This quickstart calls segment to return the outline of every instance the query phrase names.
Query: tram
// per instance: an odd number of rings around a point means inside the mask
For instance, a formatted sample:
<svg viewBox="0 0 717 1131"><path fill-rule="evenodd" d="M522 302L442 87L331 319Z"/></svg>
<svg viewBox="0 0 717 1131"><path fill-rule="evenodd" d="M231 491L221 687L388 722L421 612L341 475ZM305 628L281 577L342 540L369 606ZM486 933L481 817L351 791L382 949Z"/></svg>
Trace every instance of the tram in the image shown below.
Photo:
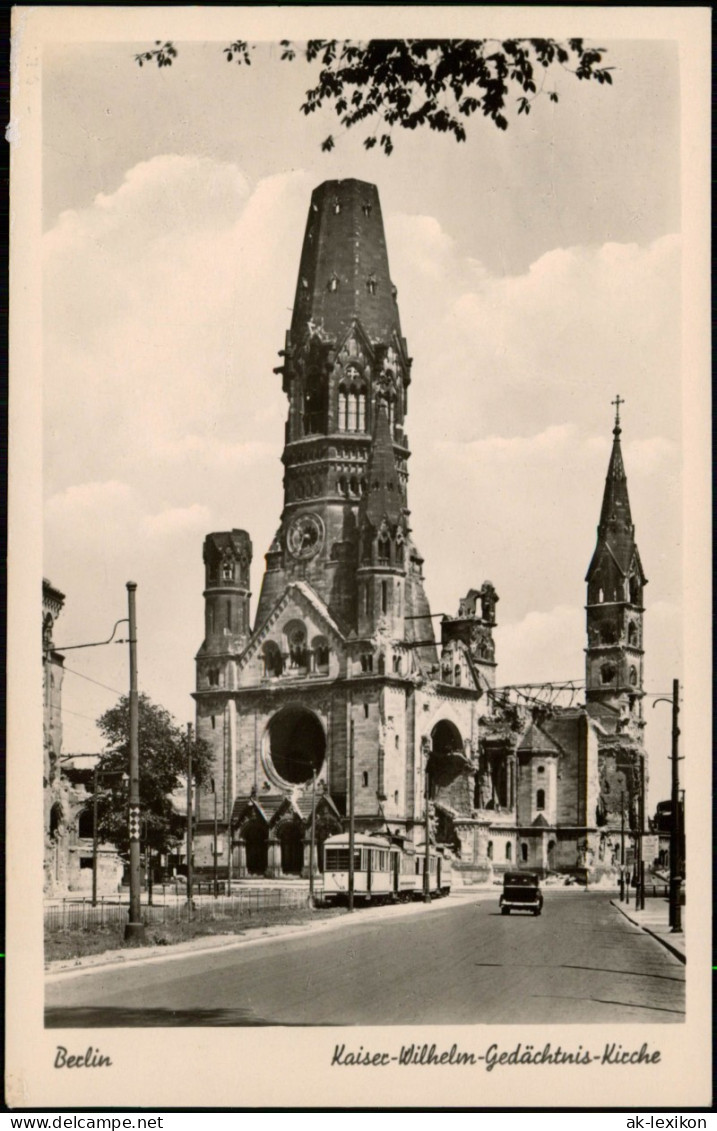
<svg viewBox="0 0 717 1131"><path fill-rule="evenodd" d="M354 902L364 904L419 899L424 895L425 846L404 843L402 838L356 833L354 837ZM346 832L327 838L324 844L324 902L328 904L347 902L349 893L349 837ZM439 846L429 846L429 894L433 897L449 895L451 888L451 864L449 855Z"/></svg>

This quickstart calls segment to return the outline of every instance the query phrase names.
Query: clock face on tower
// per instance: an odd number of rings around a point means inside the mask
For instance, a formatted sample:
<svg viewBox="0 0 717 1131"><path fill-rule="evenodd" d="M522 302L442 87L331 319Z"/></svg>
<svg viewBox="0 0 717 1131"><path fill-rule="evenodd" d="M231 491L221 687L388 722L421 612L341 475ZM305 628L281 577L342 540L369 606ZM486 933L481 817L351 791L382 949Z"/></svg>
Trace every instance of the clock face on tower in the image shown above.
<svg viewBox="0 0 717 1131"><path fill-rule="evenodd" d="M300 515L293 519L287 530L286 542L289 552L296 558L305 559L313 556L318 552L322 544L324 535L323 524L318 515L310 513Z"/></svg>

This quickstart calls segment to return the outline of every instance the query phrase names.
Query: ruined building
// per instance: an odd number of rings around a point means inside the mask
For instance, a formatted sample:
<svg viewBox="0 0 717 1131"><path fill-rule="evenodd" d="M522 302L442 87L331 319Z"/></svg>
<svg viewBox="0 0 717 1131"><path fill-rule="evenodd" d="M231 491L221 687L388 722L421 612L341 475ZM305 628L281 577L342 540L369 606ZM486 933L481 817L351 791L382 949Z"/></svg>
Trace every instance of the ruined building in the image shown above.
<svg viewBox="0 0 717 1131"><path fill-rule="evenodd" d="M44 870L43 889L46 896L62 895L72 892L90 892L92 874L93 822L92 804L93 764L98 756L77 755L73 757L62 754L62 688L64 676L64 656L56 649L53 637L55 624L64 606L65 595L43 578L42 593L43 704L43 734ZM116 892L122 873L121 862L113 846L100 843L98 847L98 890L102 895Z"/></svg>
<svg viewBox="0 0 717 1131"><path fill-rule="evenodd" d="M599 766L603 743L607 789L626 771L625 736L637 733L637 715L623 724L621 645L595 644L605 663L615 665L615 679L602 680L585 709L564 717L534 718L494 691L497 592L488 580L460 600L456 617L443 617L437 640L424 586L423 559L411 531L408 485L409 443L407 424L412 362L401 330L396 288L391 278L377 189L356 179L323 183L312 193L292 317L279 369L288 404L284 451L284 504L276 535L268 549L255 618L250 611L251 538L243 529L209 534L205 540L205 637L197 656L197 732L213 749L221 871L231 862L233 876L308 874L311 797L316 799L317 860L325 837L346 828L351 751L356 828L420 840L427 802L433 838L454 848L457 871L482 876L520 861L575 870L598 853L598 826L614 822L614 801L603 800ZM600 546L632 577L636 570L626 548L624 492L613 490L618 516L604 515L592 573L602 578L601 613L589 614L591 628L601 623L616 585ZM212 866L214 800L201 802L195 861L199 869ZM616 620L628 632L630 618L616 607Z"/></svg>

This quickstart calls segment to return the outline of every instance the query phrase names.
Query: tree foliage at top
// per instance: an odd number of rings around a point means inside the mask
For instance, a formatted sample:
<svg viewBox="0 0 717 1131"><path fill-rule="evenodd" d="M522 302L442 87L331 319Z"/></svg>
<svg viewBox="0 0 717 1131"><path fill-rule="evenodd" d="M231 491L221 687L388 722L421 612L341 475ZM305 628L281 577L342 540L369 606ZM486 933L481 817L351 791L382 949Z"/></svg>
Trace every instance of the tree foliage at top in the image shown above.
<svg viewBox="0 0 717 1131"><path fill-rule="evenodd" d="M564 71L581 80L593 80L602 85L612 83L611 68L603 65L604 47L586 47L582 39L435 40L422 39L372 40L365 43L352 40L311 40L299 48L287 40L282 41L282 60L291 61L299 57L318 68L318 80L307 92L301 108L307 116L326 106L333 109L345 130L361 123L374 124L362 144L369 150L378 144L387 155L394 149L393 127L414 130L420 127L451 134L459 142L465 141L467 121L477 112L503 130L508 128L508 103L513 100L518 114L529 114L534 100L542 95L555 103L560 99L554 85L546 86L549 73ZM160 67L171 66L179 51L171 41L157 41L153 48L134 56L139 65L154 62ZM226 61L250 66L254 45L240 39L223 48ZM324 152L335 148L332 134L321 143Z"/></svg>
<svg viewBox="0 0 717 1131"><path fill-rule="evenodd" d="M171 796L186 780L187 755L191 746L193 776L199 784L208 779L210 771L210 752L206 743L188 735L164 708L153 703L147 695L138 696L138 735L140 806L143 842L156 852L164 853L181 840L185 830L186 818L175 809ZM129 698L125 695L98 719L97 724L105 739L106 749L101 757L98 787L98 836L114 845L125 854L129 849L128 829L129 796L128 791L129 749Z"/></svg>

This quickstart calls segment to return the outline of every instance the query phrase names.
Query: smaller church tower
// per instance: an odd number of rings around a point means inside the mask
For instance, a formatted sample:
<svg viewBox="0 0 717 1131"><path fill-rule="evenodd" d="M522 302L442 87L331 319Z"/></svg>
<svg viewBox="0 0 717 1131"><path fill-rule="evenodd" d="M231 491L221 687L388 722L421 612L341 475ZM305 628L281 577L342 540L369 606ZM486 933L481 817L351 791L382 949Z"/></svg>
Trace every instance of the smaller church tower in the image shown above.
<svg viewBox="0 0 717 1131"><path fill-rule="evenodd" d="M620 405L625 402L618 396L613 403L616 408L613 445L607 474L597 535L597 543L587 574L587 607L586 694L589 711L615 717L617 729L639 729L644 725L642 713L643 683L643 590L647 582L641 564L631 515L626 476L621 449Z"/></svg>
<svg viewBox="0 0 717 1131"><path fill-rule="evenodd" d="M218 657L240 651L250 632L250 568L252 557L252 545L249 535L243 530L234 529L230 532L211 533L205 538L203 552L205 571L205 639L202 651L204 655Z"/></svg>

